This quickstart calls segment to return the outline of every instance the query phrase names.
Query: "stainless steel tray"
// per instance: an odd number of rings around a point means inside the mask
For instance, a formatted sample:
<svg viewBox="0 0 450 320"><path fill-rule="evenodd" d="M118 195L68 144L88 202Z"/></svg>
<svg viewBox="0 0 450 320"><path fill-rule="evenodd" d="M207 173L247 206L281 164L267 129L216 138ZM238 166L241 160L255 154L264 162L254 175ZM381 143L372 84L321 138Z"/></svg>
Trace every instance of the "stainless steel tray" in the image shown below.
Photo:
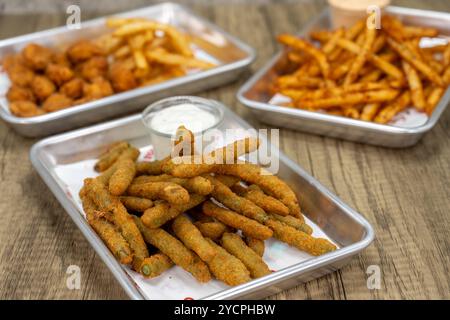
<svg viewBox="0 0 450 320"><path fill-rule="evenodd" d="M425 133L434 127L439 118L446 108L450 99L450 87L445 93L431 116L420 124L409 127L403 127L395 125L385 125L321 113L289 108L280 107L269 103L272 96L267 88L277 74L275 70L277 64L282 63L286 56L282 51L274 57L258 72L241 87L237 94L239 101L246 106L263 122L271 124L277 127L285 127L296 130L370 144L391 147L406 147L416 144ZM399 17L406 23L416 25L432 27L440 30L442 36L450 40L450 14L437 12L390 6L386 12ZM325 9L318 17L304 28L299 35L307 37L312 30L327 29L331 27L331 23L329 10Z"/></svg>
<svg viewBox="0 0 450 320"><path fill-rule="evenodd" d="M165 274L155 279L146 280L127 268L119 264L84 218L77 194L84 178L93 175L92 167L96 157L103 151L106 145L118 140L128 140L143 151L148 150L151 140L138 114L117 120L47 138L35 144L31 149L30 156L33 165L40 175L97 253L102 259L130 297L134 299L159 299L163 298L180 299L188 295L197 299L256 299L271 295L334 271L346 264L351 258L369 245L374 237L373 229L365 219L345 204L300 167L280 152L278 175L288 183L297 194L307 219L311 223L315 234L329 239L340 248L336 251L317 257L310 256L273 239L266 240L266 252L264 258L272 269L277 271L267 276L236 287L229 287L214 280L207 284L199 285L196 281L183 278L183 271L175 266ZM224 106L220 106L224 112L224 120L218 129L237 128L250 129L250 125L241 119ZM173 288L170 296L164 295L165 288ZM203 289L202 294L193 293ZM262 141L269 147L268 141Z"/></svg>
<svg viewBox="0 0 450 320"><path fill-rule="evenodd" d="M253 49L209 22L200 17L181 5L170 3L165 3L122 13L115 16L132 17L144 17L175 25L191 35L198 50L198 56L207 57L219 64L217 67L153 85L128 91L81 105L36 117L20 118L11 114L5 98L0 99L0 117L20 134L29 137L44 136L94 123L114 116L133 113L144 108L148 103L171 95L186 94L197 92L221 85L233 80L255 59L255 53ZM46 45L58 47L65 43L70 43L80 38L89 38L103 33L107 30L104 24L105 18L100 18L84 22L81 30L70 30L65 27L56 28L0 41L0 59L6 54L18 51L29 42L34 42Z"/></svg>

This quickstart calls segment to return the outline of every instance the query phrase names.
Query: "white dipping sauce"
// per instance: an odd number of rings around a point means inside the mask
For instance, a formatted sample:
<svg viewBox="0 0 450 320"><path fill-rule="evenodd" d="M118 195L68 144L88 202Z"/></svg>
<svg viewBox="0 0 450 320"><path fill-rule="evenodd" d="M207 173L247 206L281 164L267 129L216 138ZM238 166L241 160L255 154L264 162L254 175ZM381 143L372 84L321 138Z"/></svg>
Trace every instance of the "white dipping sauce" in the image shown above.
<svg viewBox="0 0 450 320"><path fill-rule="evenodd" d="M149 119L143 119L146 121L150 120L149 127L156 131L166 134L174 134L179 126L183 125L194 133L198 133L210 128L217 124L217 119L215 115L191 103L186 103L165 108L157 112Z"/></svg>

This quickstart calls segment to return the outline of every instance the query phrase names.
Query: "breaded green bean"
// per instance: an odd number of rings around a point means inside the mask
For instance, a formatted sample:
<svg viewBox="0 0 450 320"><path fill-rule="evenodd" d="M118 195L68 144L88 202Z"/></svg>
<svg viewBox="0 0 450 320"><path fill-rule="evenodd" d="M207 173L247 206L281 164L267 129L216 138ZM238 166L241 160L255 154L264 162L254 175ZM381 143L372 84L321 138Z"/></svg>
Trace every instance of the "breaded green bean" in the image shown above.
<svg viewBox="0 0 450 320"><path fill-rule="evenodd" d="M134 254L132 263L134 270L139 271L142 262L149 254L143 238L139 230L133 220L117 197L110 195L105 185L95 179L85 179L86 192L100 210L112 213L112 219L114 224L120 231L122 235L128 243Z"/></svg>
<svg viewBox="0 0 450 320"><path fill-rule="evenodd" d="M116 258L123 264L131 264L133 259L132 254L130 247L128 243L114 226L113 224L102 218L97 218L95 212L97 208L93 201L85 194L80 194L84 210L86 214L87 221L96 232Z"/></svg>
<svg viewBox="0 0 450 320"><path fill-rule="evenodd" d="M195 221L200 222L213 222L216 220L212 217L208 216L201 211L201 207L199 211L197 208L193 208L195 209L190 210L187 212Z"/></svg>
<svg viewBox="0 0 450 320"><path fill-rule="evenodd" d="M195 151L195 138L193 133L183 125L182 125L177 128L175 135L175 140L173 144L173 153L177 154L177 156L190 155L194 155Z"/></svg>
<svg viewBox="0 0 450 320"><path fill-rule="evenodd" d="M243 139L235 141L221 148L216 149L207 156L205 158L206 163L229 164L236 163L236 161L240 156L254 151L258 149L260 144L259 139L248 137Z"/></svg>
<svg viewBox="0 0 450 320"><path fill-rule="evenodd" d="M230 210L222 208L210 201L206 201L202 207L203 211L206 215L211 216L215 218L225 224L234 228L242 230L243 233L247 235L258 239L263 240L267 239L271 237L273 233L271 229L265 226L254 220L248 218Z"/></svg>
<svg viewBox="0 0 450 320"><path fill-rule="evenodd" d="M141 218L143 222L147 227L152 228L157 228L163 225L167 222L173 219L182 213L198 205L204 201L205 197L195 194L190 194L190 198L187 203L178 205L170 204L166 202L162 201L155 202L154 207L147 209L144 213Z"/></svg>
<svg viewBox="0 0 450 320"><path fill-rule="evenodd" d="M195 253L192 253L194 257L194 262L188 266L187 266L186 270L194 276L199 282L204 283L208 282L212 279L211 273L206 263L199 258Z"/></svg>
<svg viewBox="0 0 450 320"><path fill-rule="evenodd" d="M286 183L274 175L255 164L247 163L238 163L240 164L219 165L216 169L216 173L235 176L247 182L258 186L266 193L278 199L289 208L290 214L300 219L303 219L296 195Z"/></svg>
<svg viewBox="0 0 450 320"><path fill-rule="evenodd" d="M253 219L263 224L269 217L264 210L255 204L251 201L237 195L229 188L218 180L211 176L204 176L210 180L214 188L211 194L215 199L223 204L230 209L234 211L242 214L249 218Z"/></svg>
<svg viewBox="0 0 450 320"><path fill-rule="evenodd" d="M157 253L145 258L141 266L141 274L148 278L152 278L156 277L160 275L165 271L171 268L174 264L167 255L161 253Z"/></svg>
<svg viewBox="0 0 450 320"><path fill-rule="evenodd" d="M122 196L121 195L120 200L125 207L129 210L140 212L144 212L147 209L152 207L153 206L153 202L152 200L138 197L128 196Z"/></svg>
<svg viewBox="0 0 450 320"><path fill-rule="evenodd" d="M99 159L95 165L94 168L97 172L102 172L106 170L119 158L120 154L130 146L128 142L122 141L116 143L109 147L105 153L101 155Z"/></svg>
<svg viewBox="0 0 450 320"><path fill-rule="evenodd" d="M138 157L140 153L139 150L133 147L129 147L129 148L123 151L120 155L115 163L101 174L100 176L96 177L96 180L106 185L108 185L111 177L113 175L117 168L119 162L123 160L129 159L133 161L135 161Z"/></svg>
<svg viewBox="0 0 450 320"><path fill-rule="evenodd" d="M239 183L240 179L236 177L229 175L223 175L217 174L213 176L215 177L215 178L225 185L230 188L238 183Z"/></svg>
<svg viewBox="0 0 450 320"><path fill-rule="evenodd" d="M215 221L207 222L198 221L194 223L195 225L199 230L203 236L209 238L213 240L217 240L221 238L223 234L227 231L231 231L229 230L231 229L224 224L218 221Z"/></svg>
<svg viewBox="0 0 450 320"><path fill-rule="evenodd" d="M270 269L268 267L259 255L246 245L240 236L234 233L225 233L221 240L222 247L228 251L231 254L238 258L246 267L250 272L251 278L257 278L262 277L271 273Z"/></svg>
<svg viewBox="0 0 450 320"><path fill-rule="evenodd" d="M136 165L137 175L159 175L163 174L162 165L163 167L164 162L170 159L171 158L167 158L162 160L157 160L149 162L137 162Z"/></svg>
<svg viewBox="0 0 450 320"><path fill-rule="evenodd" d="M280 215L285 216L289 215L289 208L276 198L267 195L256 185L251 185L247 188L246 188L239 184L235 184L231 189L237 194L251 201L263 209L268 213L274 213Z"/></svg>
<svg viewBox="0 0 450 320"><path fill-rule="evenodd" d="M163 253L167 255L174 263L192 274L199 282L207 282L211 278L210 274L208 275L209 271L203 267L202 262L197 260L195 254L188 249L182 242L174 237L166 231L160 228L151 229L145 226L139 217L133 216L135 222L147 242L157 248Z"/></svg>
<svg viewBox="0 0 450 320"><path fill-rule="evenodd" d="M172 176L165 174L161 175L152 176L144 175L138 177L133 180L133 184L145 183L154 182L170 182L178 184L184 188L191 193L196 193L202 195L209 195L212 191L213 187L210 181L204 178L199 176L187 179L183 178L176 178Z"/></svg>
<svg viewBox="0 0 450 320"><path fill-rule="evenodd" d="M175 234L184 244L187 247L196 253L203 261L208 262L212 260L216 254L216 250L208 243L201 233L197 228L185 215L182 214L175 218L172 224L172 229Z"/></svg>
<svg viewBox="0 0 450 320"><path fill-rule="evenodd" d="M265 244L263 240L258 239L244 235L244 239L247 245L255 252L261 257L263 257L265 249Z"/></svg>
<svg viewBox="0 0 450 320"><path fill-rule="evenodd" d="M193 258L191 253L189 249L180 241L174 237L166 231L160 228L151 229L146 227L142 222L140 218L135 216L132 216L136 224L143 236L146 242L150 244L158 249L163 253L167 255L174 263L184 268L189 264L193 263Z"/></svg>
<svg viewBox="0 0 450 320"><path fill-rule="evenodd" d="M226 146L217 149L205 156L185 156L173 158L163 164L163 171L176 177L184 178L188 178L208 173L214 172L217 165L226 163L228 164L235 163L239 156L256 150L259 146L259 140L252 138L244 138L244 139L236 141Z"/></svg>
<svg viewBox="0 0 450 320"><path fill-rule="evenodd" d="M301 220L295 217L290 215L288 216L283 216L275 214L269 214L271 218L283 222L283 223L292 227L300 231L302 231L310 235L311 235L313 231L311 227Z"/></svg>
<svg viewBox="0 0 450 320"><path fill-rule="evenodd" d="M136 171L135 166L135 162L130 159L124 159L117 163L117 167L115 172L114 172L109 180L109 190L112 195L119 196L123 194L127 189L131 183L134 178Z"/></svg>
<svg viewBox="0 0 450 320"><path fill-rule="evenodd" d="M207 239L217 252L216 256L208 264L208 265L212 273L217 279L222 281L228 285L233 286L239 285L247 282L251 280L249 271L241 261L229 253L223 248L218 245L213 241L209 239Z"/></svg>
<svg viewBox="0 0 450 320"><path fill-rule="evenodd" d="M327 240L320 238L315 238L311 236L304 232L298 230L290 226L283 224L282 222L270 219L266 223L273 231L274 237L286 243L310 254L316 256L332 251L336 250L336 246Z"/></svg>
<svg viewBox="0 0 450 320"><path fill-rule="evenodd" d="M188 191L179 185L171 182L164 182L154 182L134 184L130 185L127 191L128 195L141 197L153 200L160 199L166 200L170 203L175 204L181 204L189 202L189 195Z"/></svg>

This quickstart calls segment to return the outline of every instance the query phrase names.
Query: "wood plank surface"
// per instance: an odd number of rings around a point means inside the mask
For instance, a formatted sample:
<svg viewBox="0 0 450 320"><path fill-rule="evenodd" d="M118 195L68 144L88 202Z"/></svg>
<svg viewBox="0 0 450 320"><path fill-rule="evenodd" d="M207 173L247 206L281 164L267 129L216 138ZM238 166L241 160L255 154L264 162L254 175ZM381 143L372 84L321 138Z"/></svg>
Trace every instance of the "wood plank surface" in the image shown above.
<svg viewBox="0 0 450 320"><path fill-rule="evenodd" d="M450 299L450 132L449 128L450 112L446 111L437 124L416 146L405 149L388 149L301 133L285 129L281 130L281 149L344 201L366 217L375 228L376 238L373 244L341 270L273 296L270 299ZM29 160L29 149L36 140L23 138L2 123L0 123L0 299L126 299L127 296L38 175L33 169ZM199 94L220 100L258 128L265 128L235 98L236 91L250 75L261 67L279 48L273 38L280 32L296 32L325 7L325 0L225 1L179 1L257 49L258 56L250 71L233 84ZM0 0L0 38L6 38L64 24L66 1L8 1ZM81 5L82 20L147 5L153 1L128 0L124 1L89 0L76 2ZM450 12L449 0L403 0L393 2L397 5ZM66 270L69 265L78 265L81 269L81 290L68 290L66 286ZM368 290L366 269L371 265L378 265L381 270L381 289Z"/></svg>

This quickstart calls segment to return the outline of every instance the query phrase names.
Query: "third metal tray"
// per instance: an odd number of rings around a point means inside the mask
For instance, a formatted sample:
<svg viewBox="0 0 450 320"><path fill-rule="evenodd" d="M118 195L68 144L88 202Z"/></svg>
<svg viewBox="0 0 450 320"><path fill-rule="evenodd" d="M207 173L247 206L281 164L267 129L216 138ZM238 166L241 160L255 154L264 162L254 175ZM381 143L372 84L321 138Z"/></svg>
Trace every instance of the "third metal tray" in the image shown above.
<svg viewBox="0 0 450 320"><path fill-rule="evenodd" d="M269 87L277 73L276 68L277 64L282 62L286 57L284 53L280 52L268 62L268 64L264 67L242 86L237 95L241 103L250 108L257 118L262 121L278 127L285 127L296 130L370 144L391 147L405 147L413 145L428 131L432 129L447 106L450 100L450 87L445 93L429 118L423 115L414 123L406 125L385 125L322 113L277 106L269 103L272 97ZM440 37L450 40L450 14L430 11L389 6L385 12L398 17L407 24L437 28L440 32ZM331 25L330 13L327 8L312 22L303 29L299 36L307 37L312 30L330 29Z"/></svg>

